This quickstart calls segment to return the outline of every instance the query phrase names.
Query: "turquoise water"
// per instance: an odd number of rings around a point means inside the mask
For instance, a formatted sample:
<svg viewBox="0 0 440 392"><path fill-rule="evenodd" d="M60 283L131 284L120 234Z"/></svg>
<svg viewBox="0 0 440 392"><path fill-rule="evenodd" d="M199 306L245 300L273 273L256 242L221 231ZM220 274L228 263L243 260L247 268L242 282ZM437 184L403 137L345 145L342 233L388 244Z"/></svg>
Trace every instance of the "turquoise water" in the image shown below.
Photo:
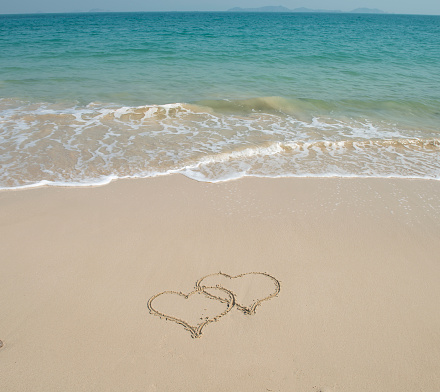
<svg viewBox="0 0 440 392"><path fill-rule="evenodd" d="M83 184L102 183L118 177L145 177L179 172L201 181L218 181L247 176L332 176L440 178L440 16L328 14L145 13L100 14L0 15L0 187L5 188L46 184Z"/></svg>

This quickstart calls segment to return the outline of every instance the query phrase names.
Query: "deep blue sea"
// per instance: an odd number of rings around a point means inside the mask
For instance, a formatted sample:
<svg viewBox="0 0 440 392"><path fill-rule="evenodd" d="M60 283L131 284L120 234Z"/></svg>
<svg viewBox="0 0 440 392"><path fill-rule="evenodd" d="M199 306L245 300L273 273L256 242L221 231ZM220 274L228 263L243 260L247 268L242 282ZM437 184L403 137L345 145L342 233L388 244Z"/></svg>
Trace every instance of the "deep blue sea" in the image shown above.
<svg viewBox="0 0 440 392"><path fill-rule="evenodd" d="M440 16L298 13L226 13L111 13L0 15L0 188L48 185L88 185L105 183L121 177L149 177L177 172L200 181L222 181L248 176L279 177L386 177L440 179Z"/></svg>

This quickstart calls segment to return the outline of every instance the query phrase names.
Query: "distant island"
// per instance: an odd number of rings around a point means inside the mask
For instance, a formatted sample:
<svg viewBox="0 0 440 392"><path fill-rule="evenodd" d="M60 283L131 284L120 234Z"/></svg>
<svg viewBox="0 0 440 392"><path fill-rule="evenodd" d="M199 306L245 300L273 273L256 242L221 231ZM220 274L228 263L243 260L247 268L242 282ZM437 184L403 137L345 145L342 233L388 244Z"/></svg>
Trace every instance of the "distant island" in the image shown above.
<svg viewBox="0 0 440 392"><path fill-rule="evenodd" d="M379 9L373 8L374 9L368 8L357 8L353 10L352 9L351 13L380 13L378 14L387 13L384 11Z"/></svg>
<svg viewBox="0 0 440 392"><path fill-rule="evenodd" d="M275 12L290 13L294 12L311 13L359 13L382 14L386 13L380 9L362 8L357 8L351 11L345 12L346 11L336 10L310 9L303 7L292 9L287 8L283 6L262 6L264 7L252 8L245 8L235 7L227 10L227 12Z"/></svg>
<svg viewBox="0 0 440 392"><path fill-rule="evenodd" d="M91 9L87 12L94 13L98 13L102 12L106 13L113 12L113 11L105 9L95 8Z"/></svg>

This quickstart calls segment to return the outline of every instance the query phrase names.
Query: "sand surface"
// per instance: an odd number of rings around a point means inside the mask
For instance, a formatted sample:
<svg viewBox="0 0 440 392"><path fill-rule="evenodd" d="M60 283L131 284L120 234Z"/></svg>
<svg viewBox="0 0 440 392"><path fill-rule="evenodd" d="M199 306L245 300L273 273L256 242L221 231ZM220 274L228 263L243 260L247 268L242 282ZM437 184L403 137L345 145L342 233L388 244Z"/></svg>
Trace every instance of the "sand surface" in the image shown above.
<svg viewBox="0 0 440 392"><path fill-rule="evenodd" d="M178 175L144 180L122 180L97 188L48 188L0 192L0 341L0 390L5 391L347 391L440 391L440 181L365 179L247 179L219 184L199 183ZM205 283L227 289L211 289L211 298L194 287L206 275ZM172 318L168 321L150 313L147 304L154 295L170 291L152 300L154 309ZM279 281L279 293L256 306L254 315L244 311L275 292ZM214 274L220 271L231 276L252 272L266 272L270 277L257 274L233 278ZM206 322L198 338L193 338L189 327ZM227 294L231 291L238 306L232 307Z"/></svg>

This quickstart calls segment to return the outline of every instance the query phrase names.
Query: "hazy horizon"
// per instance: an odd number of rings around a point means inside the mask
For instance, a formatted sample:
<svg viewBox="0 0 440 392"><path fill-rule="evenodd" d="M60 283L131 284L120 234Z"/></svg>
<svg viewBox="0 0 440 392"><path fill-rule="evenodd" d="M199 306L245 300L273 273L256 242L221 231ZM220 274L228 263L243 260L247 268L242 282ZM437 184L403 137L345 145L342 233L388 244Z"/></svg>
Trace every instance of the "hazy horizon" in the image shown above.
<svg viewBox="0 0 440 392"><path fill-rule="evenodd" d="M400 14L440 15L440 3L436 0L423 0L416 2L405 0L398 2L394 0L361 0L357 1L347 0L334 0L330 2L325 0L295 1L264 0L260 1L238 0L227 0L221 3L214 1L189 0L183 4L175 0L163 0L160 4L151 2L146 3L139 0L77 0L74 5L70 2L63 0L5 0L0 5L0 14L60 13L87 12L96 9L112 12L183 12L187 11L216 12L226 11L231 8L237 7L246 8L256 8L264 6L281 6L291 9L303 7L312 9L337 10L348 12L358 8L377 8L387 13Z"/></svg>

